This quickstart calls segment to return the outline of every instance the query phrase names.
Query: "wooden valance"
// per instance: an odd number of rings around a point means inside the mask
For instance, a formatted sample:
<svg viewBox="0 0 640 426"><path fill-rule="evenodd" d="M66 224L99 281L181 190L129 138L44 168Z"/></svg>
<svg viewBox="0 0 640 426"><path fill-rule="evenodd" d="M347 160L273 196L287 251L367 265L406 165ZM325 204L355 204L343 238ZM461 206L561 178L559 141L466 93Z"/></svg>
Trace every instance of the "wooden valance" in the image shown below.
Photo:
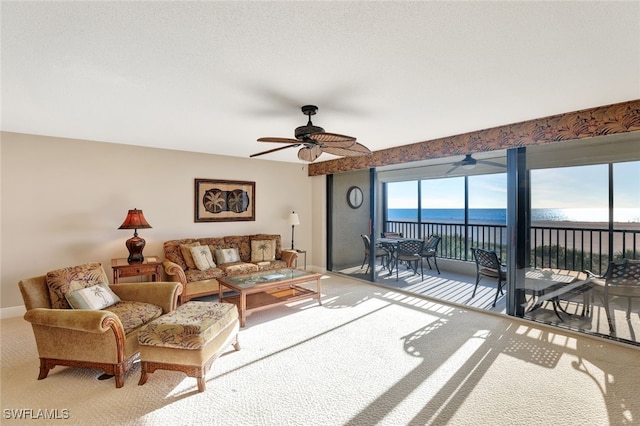
<svg viewBox="0 0 640 426"><path fill-rule="evenodd" d="M640 99L551 116L458 135L380 150L366 156L348 157L310 164L308 168L308 175L313 176L340 173L363 169L407 163L415 161L506 149L517 147L548 144L622 133L640 132Z"/></svg>

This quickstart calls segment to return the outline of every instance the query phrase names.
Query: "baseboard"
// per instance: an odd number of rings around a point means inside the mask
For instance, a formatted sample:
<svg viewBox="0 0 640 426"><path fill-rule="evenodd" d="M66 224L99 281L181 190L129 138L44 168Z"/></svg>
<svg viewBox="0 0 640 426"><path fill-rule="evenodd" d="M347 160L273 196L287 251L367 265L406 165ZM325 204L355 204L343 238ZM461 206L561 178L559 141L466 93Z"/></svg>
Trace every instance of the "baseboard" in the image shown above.
<svg viewBox="0 0 640 426"><path fill-rule="evenodd" d="M307 271L317 273L325 273L327 272L326 268L313 265L307 265Z"/></svg>
<svg viewBox="0 0 640 426"><path fill-rule="evenodd" d="M25 306L14 306L16 307L12 307L4 308L0 309L0 319L4 319L23 316L26 312L26 310Z"/></svg>

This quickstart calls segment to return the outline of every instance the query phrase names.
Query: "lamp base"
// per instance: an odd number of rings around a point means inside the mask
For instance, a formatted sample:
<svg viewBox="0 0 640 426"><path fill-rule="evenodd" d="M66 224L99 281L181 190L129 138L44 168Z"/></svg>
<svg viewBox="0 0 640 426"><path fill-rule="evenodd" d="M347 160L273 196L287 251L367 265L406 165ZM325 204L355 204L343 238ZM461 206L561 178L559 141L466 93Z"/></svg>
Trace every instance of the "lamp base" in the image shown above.
<svg viewBox="0 0 640 426"><path fill-rule="evenodd" d="M126 241L126 246L129 252L129 255L127 259L128 263L140 263L144 261L144 258L142 252L146 244L145 239L141 238L136 235Z"/></svg>
<svg viewBox="0 0 640 426"><path fill-rule="evenodd" d="M291 246L291 250L294 250L294 225L290 226L292 227L292 235Z"/></svg>

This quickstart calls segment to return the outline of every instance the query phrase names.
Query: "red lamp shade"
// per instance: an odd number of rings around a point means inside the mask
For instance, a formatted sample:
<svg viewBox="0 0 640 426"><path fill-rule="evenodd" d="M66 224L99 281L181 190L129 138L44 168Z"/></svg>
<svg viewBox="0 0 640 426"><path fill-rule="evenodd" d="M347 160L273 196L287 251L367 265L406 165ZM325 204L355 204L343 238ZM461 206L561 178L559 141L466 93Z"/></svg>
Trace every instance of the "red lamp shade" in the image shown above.
<svg viewBox="0 0 640 426"><path fill-rule="evenodd" d="M134 208L133 210L129 210L127 215L123 223L118 229L134 229L134 236L126 241L126 246L129 252L128 263L136 263L143 262L144 258L142 254L143 249L146 243L143 238L138 237L137 229L141 229L152 228L145 219L142 211Z"/></svg>

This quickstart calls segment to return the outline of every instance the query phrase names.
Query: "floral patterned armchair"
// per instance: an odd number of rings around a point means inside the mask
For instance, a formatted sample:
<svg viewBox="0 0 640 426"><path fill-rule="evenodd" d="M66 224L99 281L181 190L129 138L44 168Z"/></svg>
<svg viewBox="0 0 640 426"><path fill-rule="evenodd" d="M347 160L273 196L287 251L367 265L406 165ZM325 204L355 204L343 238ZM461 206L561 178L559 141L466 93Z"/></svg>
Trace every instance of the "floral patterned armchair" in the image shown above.
<svg viewBox="0 0 640 426"><path fill-rule="evenodd" d="M176 282L129 283L110 285L100 262L59 269L41 276L20 280L19 286L27 311L23 318L32 325L40 360L39 380L46 378L50 369L58 365L101 369L109 376L115 376L116 388L124 385L124 374L131 366L139 354L138 331L142 326L156 318L175 309L183 286Z"/></svg>

